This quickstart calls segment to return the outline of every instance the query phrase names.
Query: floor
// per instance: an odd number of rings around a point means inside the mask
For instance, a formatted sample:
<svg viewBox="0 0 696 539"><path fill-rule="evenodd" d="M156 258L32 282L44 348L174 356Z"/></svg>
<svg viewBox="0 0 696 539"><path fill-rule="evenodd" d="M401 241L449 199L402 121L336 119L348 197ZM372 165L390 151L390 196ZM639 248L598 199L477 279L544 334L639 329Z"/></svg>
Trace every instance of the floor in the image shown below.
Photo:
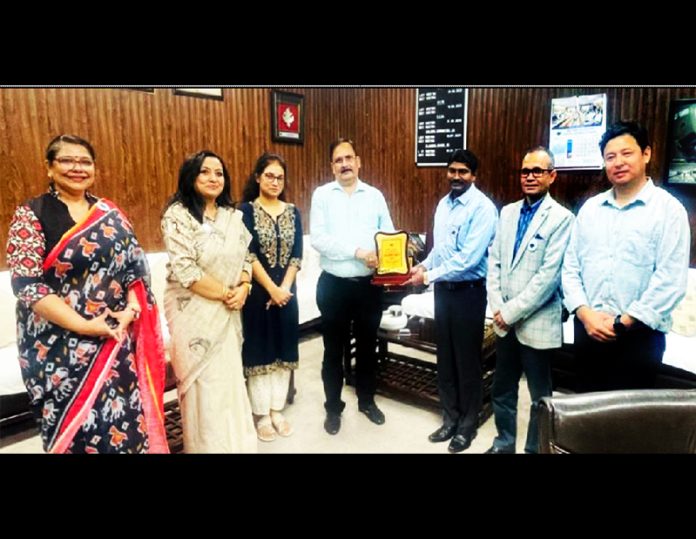
<svg viewBox="0 0 696 539"><path fill-rule="evenodd" d="M297 393L293 404L286 407L284 414L294 428L294 434L286 438L278 438L272 442L258 442L258 453L263 454L288 453L436 453L447 454L447 443L434 444L428 441L428 435L440 426L440 415L434 408L376 395L376 402L386 417L385 425L376 426L357 410L357 401L353 387L344 388L344 400L347 404L342 416L342 426L338 434L331 436L324 431L323 389L320 375L323 350L321 337L316 335L300 343L300 367L296 372ZM31 430L26 430L0 438L0 453L43 453L39 437ZM480 429L470 448L463 453L482 453L490 447L495 436L495 427L492 416ZM525 433L529 414L529 395L524 380L520 388L520 411L518 415L518 432ZM524 440L524 436L517 439L517 452L523 452ZM433 357L421 352L419 358L435 361ZM175 398L175 392L171 392L164 398Z"/></svg>

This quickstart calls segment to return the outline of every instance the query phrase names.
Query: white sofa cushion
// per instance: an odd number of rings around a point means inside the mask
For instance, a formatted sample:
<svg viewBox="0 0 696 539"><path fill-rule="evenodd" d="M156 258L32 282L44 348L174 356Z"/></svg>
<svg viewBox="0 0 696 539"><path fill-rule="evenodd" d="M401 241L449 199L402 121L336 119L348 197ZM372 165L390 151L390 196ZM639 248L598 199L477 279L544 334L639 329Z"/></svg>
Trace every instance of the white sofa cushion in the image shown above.
<svg viewBox="0 0 696 539"><path fill-rule="evenodd" d="M26 392L22 377L16 345L12 344L7 346L0 348L0 395L12 395Z"/></svg>
<svg viewBox="0 0 696 539"><path fill-rule="evenodd" d="M688 274L687 294L673 312L672 315L673 321L672 332L685 337L691 337L696 336L696 268L690 268Z"/></svg>
<svg viewBox="0 0 696 539"><path fill-rule="evenodd" d="M162 333L164 347L167 351L171 342L170 334L164 311L164 292L166 285L166 279L168 256L166 252L154 252L147 254L148 264L150 269L151 281L151 288L157 304L160 317L160 322Z"/></svg>
<svg viewBox="0 0 696 539"><path fill-rule="evenodd" d="M16 343L16 320L15 316L16 300L11 288L9 271L4 271L0 273L0 348Z"/></svg>
<svg viewBox="0 0 696 539"><path fill-rule="evenodd" d="M303 251L302 268L297 274L296 280L298 305L299 309L299 323L302 324L320 317L320 312L316 303L316 288L318 279L321 272L320 263L320 255L311 245L309 235L303 235Z"/></svg>

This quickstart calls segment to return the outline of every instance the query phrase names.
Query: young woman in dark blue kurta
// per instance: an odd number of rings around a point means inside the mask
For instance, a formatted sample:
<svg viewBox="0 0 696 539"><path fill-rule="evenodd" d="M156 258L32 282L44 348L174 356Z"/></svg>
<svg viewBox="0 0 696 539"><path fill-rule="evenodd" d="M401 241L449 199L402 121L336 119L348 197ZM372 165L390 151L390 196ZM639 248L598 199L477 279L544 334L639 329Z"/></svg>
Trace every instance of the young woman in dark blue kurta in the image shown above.
<svg viewBox="0 0 696 539"><path fill-rule="evenodd" d="M258 160L245 188L241 207L244 222L253 237L249 248L255 285L243 309L244 342L242 353L245 374L248 378L248 389L253 412L257 417L257 431L260 441L272 441L277 435L290 436L292 428L280 412L284 407L288 389L290 371L298 367L298 333L299 317L296 293L295 277L300 268L302 256L302 227L300 214L295 206L284 201L283 193L286 180L286 163L280 155L264 153Z"/></svg>

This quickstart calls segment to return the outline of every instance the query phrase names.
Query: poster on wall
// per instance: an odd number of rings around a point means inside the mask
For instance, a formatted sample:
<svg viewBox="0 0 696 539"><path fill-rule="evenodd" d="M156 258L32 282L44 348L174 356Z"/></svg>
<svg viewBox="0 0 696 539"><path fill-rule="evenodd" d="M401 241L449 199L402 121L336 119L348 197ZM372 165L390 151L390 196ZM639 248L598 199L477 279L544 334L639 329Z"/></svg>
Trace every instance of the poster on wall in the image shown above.
<svg viewBox="0 0 696 539"><path fill-rule="evenodd" d="M603 165L603 159L599 147L599 142L606 129L606 117L607 95L603 94L552 99L551 110L549 149L554 153L556 169L601 169Z"/></svg>
<svg viewBox="0 0 696 539"><path fill-rule="evenodd" d="M449 155L454 149L462 149L466 147L466 127L468 90L464 88L418 88L416 96L416 136L415 161L417 166L446 166Z"/></svg>
<svg viewBox="0 0 696 539"><path fill-rule="evenodd" d="M677 184L696 185L696 99L683 99L670 102L669 131L666 181L670 184Z"/></svg>

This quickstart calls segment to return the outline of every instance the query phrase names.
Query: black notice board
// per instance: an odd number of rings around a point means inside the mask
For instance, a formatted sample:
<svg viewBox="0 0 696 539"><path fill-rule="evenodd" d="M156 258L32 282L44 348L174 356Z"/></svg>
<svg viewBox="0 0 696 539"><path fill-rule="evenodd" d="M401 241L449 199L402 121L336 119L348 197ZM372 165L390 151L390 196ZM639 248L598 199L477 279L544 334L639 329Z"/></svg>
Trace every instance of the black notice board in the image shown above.
<svg viewBox="0 0 696 539"><path fill-rule="evenodd" d="M419 88L417 92L416 107L416 155L415 160L417 166L446 166L449 154L456 149L464 149L466 145L467 88Z"/></svg>

